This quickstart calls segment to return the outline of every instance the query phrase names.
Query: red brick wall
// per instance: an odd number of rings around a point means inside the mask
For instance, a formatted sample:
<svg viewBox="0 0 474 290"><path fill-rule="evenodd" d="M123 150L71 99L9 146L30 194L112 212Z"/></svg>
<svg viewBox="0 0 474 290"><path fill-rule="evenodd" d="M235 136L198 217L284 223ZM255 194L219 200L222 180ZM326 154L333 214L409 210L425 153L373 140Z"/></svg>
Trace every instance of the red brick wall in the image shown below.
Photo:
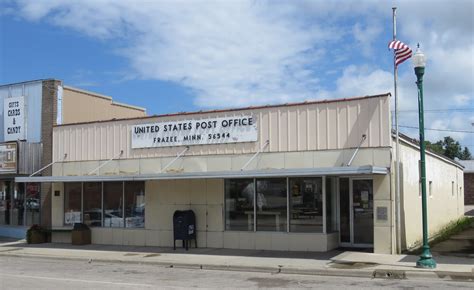
<svg viewBox="0 0 474 290"><path fill-rule="evenodd" d="M464 173L464 202L465 204L474 205L474 173Z"/></svg>

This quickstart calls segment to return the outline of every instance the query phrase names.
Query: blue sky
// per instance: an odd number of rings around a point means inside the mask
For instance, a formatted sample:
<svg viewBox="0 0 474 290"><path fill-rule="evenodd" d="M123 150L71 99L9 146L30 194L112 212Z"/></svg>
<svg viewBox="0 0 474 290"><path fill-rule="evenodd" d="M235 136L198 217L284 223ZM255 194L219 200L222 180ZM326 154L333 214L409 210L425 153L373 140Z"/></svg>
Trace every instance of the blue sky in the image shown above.
<svg viewBox="0 0 474 290"><path fill-rule="evenodd" d="M426 113L426 128L473 132L474 114L474 43L473 2L466 0L442 1L179 1L124 1L101 0L67 1L60 0L28 1L0 0L0 84L51 77L63 80L65 84L112 96L114 100L144 107L151 114L320 99L339 98L393 92L392 55L386 47L392 36L392 6L398 6L398 38L414 48L419 41L428 58L425 80L425 108L443 110ZM410 60L399 66L401 125L417 126L415 78ZM427 137L433 141L450 134L474 151L474 134L462 132L427 131ZM417 130L404 128L404 133L417 137Z"/></svg>

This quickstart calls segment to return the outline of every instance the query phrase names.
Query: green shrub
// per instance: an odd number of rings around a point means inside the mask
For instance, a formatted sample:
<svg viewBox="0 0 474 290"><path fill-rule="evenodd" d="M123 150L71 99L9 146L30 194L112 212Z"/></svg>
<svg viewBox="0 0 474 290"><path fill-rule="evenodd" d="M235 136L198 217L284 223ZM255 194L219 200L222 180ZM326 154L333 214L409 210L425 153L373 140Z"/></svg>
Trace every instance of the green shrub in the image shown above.
<svg viewBox="0 0 474 290"><path fill-rule="evenodd" d="M474 222L474 217L469 217L465 216L451 222L444 227L439 230L435 233L430 235L429 245L431 247L450 238L450 237L459 233L470 227ZM408 254L421 254L422 241L416 242L414 247L403 251Z"/></svg>
<svg viewBox="0 0 474 290"><path fill-rule="evenodd" d="M46 238L47 230L43 227L37 224L34 224L27 230L26 235L26 239L28 244L35 243L41 243L46 241Z"/></svg>

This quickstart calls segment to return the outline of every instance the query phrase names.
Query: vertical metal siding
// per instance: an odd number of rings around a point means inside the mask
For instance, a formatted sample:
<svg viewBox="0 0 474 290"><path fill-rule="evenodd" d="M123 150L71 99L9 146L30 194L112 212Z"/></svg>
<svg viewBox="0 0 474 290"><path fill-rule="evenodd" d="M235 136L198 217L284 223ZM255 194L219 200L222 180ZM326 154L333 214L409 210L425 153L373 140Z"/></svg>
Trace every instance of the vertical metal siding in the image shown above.
<svg viewBox="0 0 474 290"><path fill-rule="evenodd" d="M4 118L3 114L4 108L4 99L10 97L17 97L24 96L26 117L25 116L26 132L26 140L29 142L41 142L41 125L42 91L42 81L35 81L35 82L16 84L0 87L0 142L4 142Z"/></svg>
<svg viewBox="0 0 474 290"><path fill-rule="evenodd" d="M233 112L204 113L197 115L168 116L152 118L115 121L98 123L61 126L54 128L54 155L56 161L67 152L69 161L94 160L105 160L115 156L124 150L124 158L142 158L172 156L182 151L182 147L153 148L145 149L131 149L131 129L134 124L215 117L223 117L244 114L252 114L256 119L259 130L258 141L253 143L246 143L211 145L200 145L192 146L186 154L191 156L229 154L240 154L256 152L266 140L270 140L270 145L266 150L270 152L278 152L353 148L359 145L362 134L366 134L367 138L362 147L385 147L390 146L389 96L379 97L347 101L264 108Z"/></svg>
<svg viewBox="0 0 474 290"><path fill-rule="evenodd" d="M33 173L41 168L42 154L42 144L40 143L18 142L18 154L19 158L18 163L18 174L23 174L28 175Z"/></svg>

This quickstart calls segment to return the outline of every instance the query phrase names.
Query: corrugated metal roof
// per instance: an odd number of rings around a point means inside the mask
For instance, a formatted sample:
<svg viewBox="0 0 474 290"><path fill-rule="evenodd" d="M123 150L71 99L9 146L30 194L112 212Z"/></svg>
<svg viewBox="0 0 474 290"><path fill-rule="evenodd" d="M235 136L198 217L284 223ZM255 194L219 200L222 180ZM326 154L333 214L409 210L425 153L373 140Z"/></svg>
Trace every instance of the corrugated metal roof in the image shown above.
<svg viewBox="0 0 474 290"><path fill-rule="evenodd" d="M135 181L158 180L193 179L214 179L237 178L252 178L275 177L293 177L320 176L324 175L329 176L370 175L379 174L383 175L388 174L388 169L384 167L376 167L368 165L357 167L339 167L317 168L282 169L260 170L224 171L200 172L164 173L136 175L115 175L99 176L95 175L77 176L52 176L30 177L16 177L15 182L87 182L110 181Z"/></svg>
<svg viewBox="0 0 474 290"><path fill-rule="evenodd" d="M375 95L365 96L347 98L337 99L313 101L309 101L290 103L270 105L254 106L236 108L232 108L211 110L202 110L198 111L182 112L166 114L153 115L141 117L131 118L125 118L121 119L119 118L108 120L85 122L73 123L56 125L55 127L67 126L74 125L82 124L101 123L118 121L127 120L141 120L154 118L161 117L170 117L188 115L204 114L215 113L221 113L239 111L264 109L268 108L287 107L303 105L319 104L328 103L340 102L361 100L370 98L385 97L392 95L389 93Z"/></svg>

